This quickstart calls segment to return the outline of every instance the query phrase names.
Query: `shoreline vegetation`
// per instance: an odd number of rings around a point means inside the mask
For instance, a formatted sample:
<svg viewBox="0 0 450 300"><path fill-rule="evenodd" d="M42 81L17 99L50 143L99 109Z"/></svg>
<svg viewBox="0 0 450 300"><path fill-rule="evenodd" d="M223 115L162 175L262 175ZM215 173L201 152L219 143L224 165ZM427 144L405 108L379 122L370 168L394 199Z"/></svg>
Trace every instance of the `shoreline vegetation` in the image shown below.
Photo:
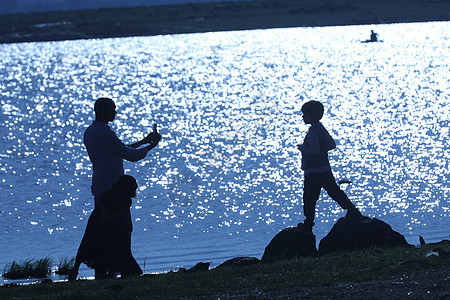
<svg viewBox="0 0 450 300"><path fill-rule="evenodd" d="M288 260L282 260L272 263L259 263L249 266L238 267L234 266L218 267L211 270L188 271L182 270L159 274L145 274L141 276L101 280L78 280L74 282L62 282L54 283L46 278L39 283L28 285L7 284L0 287L0 298L5 299L19 298L24 299L136 299L172 299L177 298L230 299L258 298L267 299L368 299L450 299L450 241L445 240L439 243L424 245L420 247L368 248L361 250L340 252L319 256L311 256Z"/></svg>
<svg viewBox="0 0 450 300"><path fill-rule="evenodd" d="M9 280L37 278L45 278L52 274L52 267L54 263L53 259L49 257L46 257L41 259L34 259L36 258L29 259L19 262L15 260L5 266L2 277L3 277ZM70 259L66 257L67 258L60 259L59 263L55 272L55 274L60 275L68 275L70 271L71 271L75 261L75 257Z"/></svg>
<svg viewBox="0 0 450 300"><path fill-rule="evenodd" d="M379 24L438 21L450 21L450 2L446 0L408 0L373 1L365 0L306 0L302 1L286 0L257 0L246 2L229 2L169 5L141 7L111 8L88 10L47 12L2 15L0 19L0 43L8 43L86 39L192 33L294 27L335 26L346 25Z"/></svg>

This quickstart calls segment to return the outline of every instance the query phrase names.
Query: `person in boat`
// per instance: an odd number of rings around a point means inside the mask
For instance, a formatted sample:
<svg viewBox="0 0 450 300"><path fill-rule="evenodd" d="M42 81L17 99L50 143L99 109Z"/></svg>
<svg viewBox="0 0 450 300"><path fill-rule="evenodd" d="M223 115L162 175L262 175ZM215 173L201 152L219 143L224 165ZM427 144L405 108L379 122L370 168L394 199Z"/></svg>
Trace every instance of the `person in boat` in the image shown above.
<svg viewBox="0 0 450 300"><path fill-rule="evenodd" d="M368 43L375 42L379 42L379 38L377 33L372 30L371 31L370 39L368 40L362 41L362 43Z"/></svg>

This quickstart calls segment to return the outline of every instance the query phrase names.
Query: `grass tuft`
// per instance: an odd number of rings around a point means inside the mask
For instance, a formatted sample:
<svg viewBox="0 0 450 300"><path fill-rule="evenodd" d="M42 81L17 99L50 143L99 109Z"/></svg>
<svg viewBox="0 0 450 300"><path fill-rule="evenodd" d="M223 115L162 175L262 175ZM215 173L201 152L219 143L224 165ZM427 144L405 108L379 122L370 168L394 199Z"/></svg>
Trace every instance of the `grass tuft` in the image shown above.
<svg viewBox="0 0 450 300"><path fill-rule="evenodd" d="M33 278L45 278L51 271L51 266L53 262L52 258L47 257L40 259L26 259L25 261L21 262L14 261L9 264L5 266L3 277L10 279Z"/></svg>

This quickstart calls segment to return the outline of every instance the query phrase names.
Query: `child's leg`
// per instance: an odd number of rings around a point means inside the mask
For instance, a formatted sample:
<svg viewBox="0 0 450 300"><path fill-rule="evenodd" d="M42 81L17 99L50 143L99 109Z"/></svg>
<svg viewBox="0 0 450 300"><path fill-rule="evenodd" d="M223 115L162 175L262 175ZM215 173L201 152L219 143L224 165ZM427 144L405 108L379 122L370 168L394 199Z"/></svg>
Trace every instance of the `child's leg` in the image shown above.
<svg viewBox="0 0 450 300"><path fill-rule="evenodd" d="M304 183L303 202L303 206L305 218L304 225L312 228L315 217L315 209L316 203L319 197L322 186L320 179L321 174L317 174L313 173L314 174L309 174L305 176Z"/></svg>
<svg viewBox="0 0 450 300"><path fill-rule="evenodd" d="M343 192L337 183L331 171L326 173L322 174L322 181L324 189L325 189L329 196L341 206L341 208L348 210L352 210L356 209L355 205L353 204L345 193L344 190Z"/></svg>

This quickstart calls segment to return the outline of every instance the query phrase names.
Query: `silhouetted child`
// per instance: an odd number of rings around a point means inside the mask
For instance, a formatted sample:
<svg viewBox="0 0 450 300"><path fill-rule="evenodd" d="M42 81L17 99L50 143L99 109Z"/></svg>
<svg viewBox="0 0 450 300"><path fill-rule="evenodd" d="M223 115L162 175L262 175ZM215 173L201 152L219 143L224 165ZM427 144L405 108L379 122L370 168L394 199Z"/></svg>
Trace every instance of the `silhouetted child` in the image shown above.
<svg viewBox="0 0 450 300"><path fill-rule="evenodd" d="M135 197L137 186L136 180L131 176L127 175L123 175L110 191L103 194L100 198L96 198L97 202L95 208L90 217L82 241L78 250L74 267L69 277L69 280L75 280L81 263L85 263L89 267L95 269L95 278L100 279L115 276L116 271L123 276L143 274L141 269L135 260L131 252L131 243L132 223L130 209L132 203L131 198Z"/></svg>
<svg viewBox="0 0 450 300"><path fill-rule="evenodd" d="M297 145L302 154L302 168L304 171L304 181L303 206L305 218L304 222L297 225L304 233L311 233L314 225L315 211L316 202L319 198L322 187L327 191L328 195L339 204L342 208L347 210L346 217L358 219L362 217L359 211L337 184L332 172L328 157L328 152L336 147L335 142L328 132L320 122L324 112L324 106L318 101L309 101L302 106L303 118L304 122L311 125L302 145Z"/></svg>

